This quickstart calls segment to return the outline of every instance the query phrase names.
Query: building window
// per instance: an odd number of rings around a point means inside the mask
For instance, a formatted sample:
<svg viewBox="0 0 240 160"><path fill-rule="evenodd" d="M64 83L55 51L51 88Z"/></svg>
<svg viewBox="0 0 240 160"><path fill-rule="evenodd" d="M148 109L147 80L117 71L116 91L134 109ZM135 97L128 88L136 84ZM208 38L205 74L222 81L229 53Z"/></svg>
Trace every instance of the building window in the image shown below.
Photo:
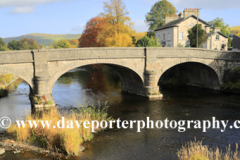
<svg viewBox="0 0 240 160"><path fill-rule="evenodd" d="M160 35L158 35L159 43L160 41Z"/></svg>
<svg viewBox="0 0 240 160"><path fill-rule="evenodd" d="M163 39L165 42L165 34L163 34Z"/></svg>
<svg viewBox="0 0 240 160"><path fill-rule="evenodd" d="M170 40L170 33L168 33L168 40Z"/></svg>
<svg viewBox="0 0 240 160"><path fill-rule="evenodd" d="M219 40L219 35L216 35L216 40Z"/></svg>
<svg viewBox="0 0 240 160"><path fill-rule="evenodd" d="M179 39L183 39L183 32L179 32Z"/></svg>

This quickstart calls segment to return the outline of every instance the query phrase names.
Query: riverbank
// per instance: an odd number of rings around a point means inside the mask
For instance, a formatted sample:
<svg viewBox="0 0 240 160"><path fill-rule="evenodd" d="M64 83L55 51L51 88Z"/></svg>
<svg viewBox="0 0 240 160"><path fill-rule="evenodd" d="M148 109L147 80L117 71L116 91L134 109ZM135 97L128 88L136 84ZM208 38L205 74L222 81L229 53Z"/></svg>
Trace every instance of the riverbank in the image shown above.
<svg viewBox="0 0 240 160"><path fill-rule="evenodd" d="M20 145L26 144L35 151L36 149L29 144L33 144L38 148L37 150L41 150L41 148L47 149L52 155L56 155L56 153L61 153L65 155L74 156L79 155L79 151L83 150L82 144L87 141L90 141L95 136L91 129L94 127L96 132L102 130L99 126L94 126L90 125L86 128L83 123L78 123L78 125L69 124L70 122L83 122L87 120L90 122L94 120L99 121L108 121L112 119L111 117L108 117L107 106L101 107L103 106L94 107L96 106L89 107L79 106L78 110L73 110L67 114L61 115L57 108L55 107L45 111L37 112L33 115L27 115L25 120L29 122L35 121L39 122L40 121L46 122L47 121L51 121L50 126L44 127L41 125L35 126L35 128L30 126L30 123L25 123L25 127L19 127L16 123L10 126L7 130L5 138L6 138L6 144L13 141L13 139L21 143ZM60 120L62 125L67 127L63 127L59 128L55 126Z"/></svg>

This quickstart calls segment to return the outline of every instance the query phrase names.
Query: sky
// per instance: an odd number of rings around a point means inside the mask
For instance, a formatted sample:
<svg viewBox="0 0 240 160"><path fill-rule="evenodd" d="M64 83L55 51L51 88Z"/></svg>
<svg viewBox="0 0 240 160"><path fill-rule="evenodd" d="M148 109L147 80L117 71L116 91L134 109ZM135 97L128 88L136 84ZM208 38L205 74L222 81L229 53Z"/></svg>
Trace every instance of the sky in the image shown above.
<svg viewBox="0 0 240 160"><path fill-rule="evenodd" d="M82 33L87 22L92 18L97 16L101 12L103 12L103 2L110 0L0 0L0 36L1 38L20 36L25 34L34 33L61 34L80 34ZM225 23L231 27L236 26L240 26L240 0L167 0L173 4L179 12L183 12L184 8L201 8L200 14L200 18L206 21L210 21L218 17L223 18ZM148 25L144 22L145 16L151 9L151 7L159 0L122 0L124 3L128 12L132 22L134 22L134 29L138 32L144 32L148 30Z"/></svg>

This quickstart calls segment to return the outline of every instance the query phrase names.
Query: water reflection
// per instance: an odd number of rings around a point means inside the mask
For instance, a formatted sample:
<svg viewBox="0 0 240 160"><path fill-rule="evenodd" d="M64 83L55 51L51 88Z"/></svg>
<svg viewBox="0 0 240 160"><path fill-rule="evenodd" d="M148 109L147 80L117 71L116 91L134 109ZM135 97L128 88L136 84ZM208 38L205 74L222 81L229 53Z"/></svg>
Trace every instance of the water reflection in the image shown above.
<svg viewBox="0 0 240 160"><path fill-rule="evenodd" d="M85 95L86 100L92 99L95 103L99 100L103 102L107 100L110 102L109 115L116 119L119 118L122 120L146 120L146 117L150 117L151 120L163 120L167 118L170 120L210 120L214 117L219 120L229 120L229 123L233 123L233 121L239 119L240 111L240 102L239 95L235 94L226 94L209 90L205 90L190 88L176 89L166 88L160 89L164 96L162 100L153 101L134 95L121 93L121 83L116 73L107 67L100 70L95 70L90 67L85 67L73 70L63 75L58 79L53 88L53 96L56 103L62 106L77 106L76 101L83 102ZM207 144L211 147L219 147L224 150L230 143L233 147L235 143L240 143L240 130L227 128L225 132L222 132L218 129L210 129L205 133L200 129L189 129L181 133L176 129L144 129L139 133L136 132L136 127L129 129L111 130L97 133L92 141L85 143L86 151L82 153L76 159L90 160L91 159L105 160L136 159L176 159L176 152L184 143L194 139L195 136L197 140L203 140L203 144ZM6 98L0 99L0 115L17 115L24 111L24 107L30 110L30 103L27 95L21 93L17 95L13 94ZM19 86L22 93L29 92L27 84L23 83Z"/></svg>
<svg viewBox="0 0 240 160"><path fill-rule="evenodd" d="M101 70L96 70L90 66L85 67L77 68L68 72L60 77L54 85L53 90L53 96L55 103L61 106L77 106L77 100L81 104L83 104L83 101L92 101L95 103L99 101L103 102L108 101L111 103L114 102L120 102L122 97L121 92L121 87L120 89L121 84L120 80L115 72L105 65Z"/></svg>

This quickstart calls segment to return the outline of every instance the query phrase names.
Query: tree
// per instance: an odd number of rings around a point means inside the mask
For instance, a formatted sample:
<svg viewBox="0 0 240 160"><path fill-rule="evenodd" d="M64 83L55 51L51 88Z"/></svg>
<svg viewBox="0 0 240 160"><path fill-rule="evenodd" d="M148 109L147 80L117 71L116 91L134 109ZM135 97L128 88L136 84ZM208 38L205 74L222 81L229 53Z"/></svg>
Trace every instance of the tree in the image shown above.
<svg viewBox="0 0 240 160"><path fill-rule="evenodd" d="M211 25L211 29L214 29L216 27L220 27L221 29L221 33L225 34L225 35L229 36L230 32L229 27L229 25L224 23L223 18L220 19L218 16L217 18L209 22L207 22Z"/></svg>
<svg viewBox="0 0 240 160"><path fill-rule="evenodd" d="M197 23L194 27L188 30L188 35L189 33L188 37L190 41L190 46L192 47L196 47L197 33ZM200 24L198 24L198 46L201 46L205 41L206 43L207 38L207 34L206 34L205 30L202 29L202 25Z"/></svg>
<svg viewBox="0 0 240 160"><path fill-rule="evenodd" d="M16 40L13 40L9 42L8 43L7 45L10 50L20 50L22 48L20 42Z"/></svg>
<svg viewBox="0 0 240 160"><path fill-rule="evenodd" d="M59 41L58 44L58 48L69 48L70 46L70 44L67 39L63 39Z"/></svg>
<svg viewBox="0 0 240 160"><path fill-rule="evenodd" d="M177 12L176 8L171 3L166 0L160 0L162 1L157 1L152 7L150 11L145 16L146 19L145 22L148 23L149 27L149 30L154 30L159 27L165 24L163 20L164 18L165 20L166 15L175 15Z"/></svg>
<svg viewBox="0 0 240 160"><path fill-rule="evenodd" d="M6 45L2 38L0 36L0 51L5 51L6 49Z"/></svg>
<svg viewBox="0 0 240 160"><path fill-rule="evenodd" d="M132 44L135 45L136 45L136 40L135 36L132 36Z"/></svg>
<svg viewBox="0 0 240 160"><path fill-rule="evenodd" d="M153 37L143 36L145 37L143 37L137 41L136 46L137 47L161 47L161 46L158 39L157 40Z"/></svg>
<svg viewBox="0 0 240 160"><path fill-rule="evenodd" d="M28 42L30 46L29 45L29 49L39 49L39 45L38 44L34 39L30 39Z"/></svg>
<svg viewBox="0 0 240 160"><path fill-rule="evenodd" d="M228 47L232 47L232 40L229 36L228 41Z"/></svg>
<svg viewBox="0 0 240 160"><path fill-rule="evenodd" d="M22 49L25 50L29 49L29 45L27 41L24 41L22 45Z"/></svg>
<svg viewBox="0 0 240 160"><path fill-rule="evenodd" d="M85 30L84 29L83 33L79 39L79 47L103 47L105 46L104 43L105 42L104 39L100 41L97 40L97 38L99 34L102 30L103 26L106 25L106 18L100 17L94 17L88 22L87 23Z"/></svg>
<svg viewBox="0 0 240 160"><path fill-rule="evenodd" d="M71 48L77 48L78 44L78 40L76 39L71 39L70 41L69 39L70 47Z"/></svg>
<svg viewBox="0 0 240 160"><path fill-rule="evenodd" d="M125 6L121 0L110 0L110 3L106 2L104 2L104 12L99 14L104 18L106 18L106 24L102 27L101 31L97 37L97 41L99 42L104 41L104 46L113 47L124 47L133 46L132 41L132 37L135 32L133 29L133 23L131 23L130 19L131 18L126 15L129 14L125 9Z"/></svg>

